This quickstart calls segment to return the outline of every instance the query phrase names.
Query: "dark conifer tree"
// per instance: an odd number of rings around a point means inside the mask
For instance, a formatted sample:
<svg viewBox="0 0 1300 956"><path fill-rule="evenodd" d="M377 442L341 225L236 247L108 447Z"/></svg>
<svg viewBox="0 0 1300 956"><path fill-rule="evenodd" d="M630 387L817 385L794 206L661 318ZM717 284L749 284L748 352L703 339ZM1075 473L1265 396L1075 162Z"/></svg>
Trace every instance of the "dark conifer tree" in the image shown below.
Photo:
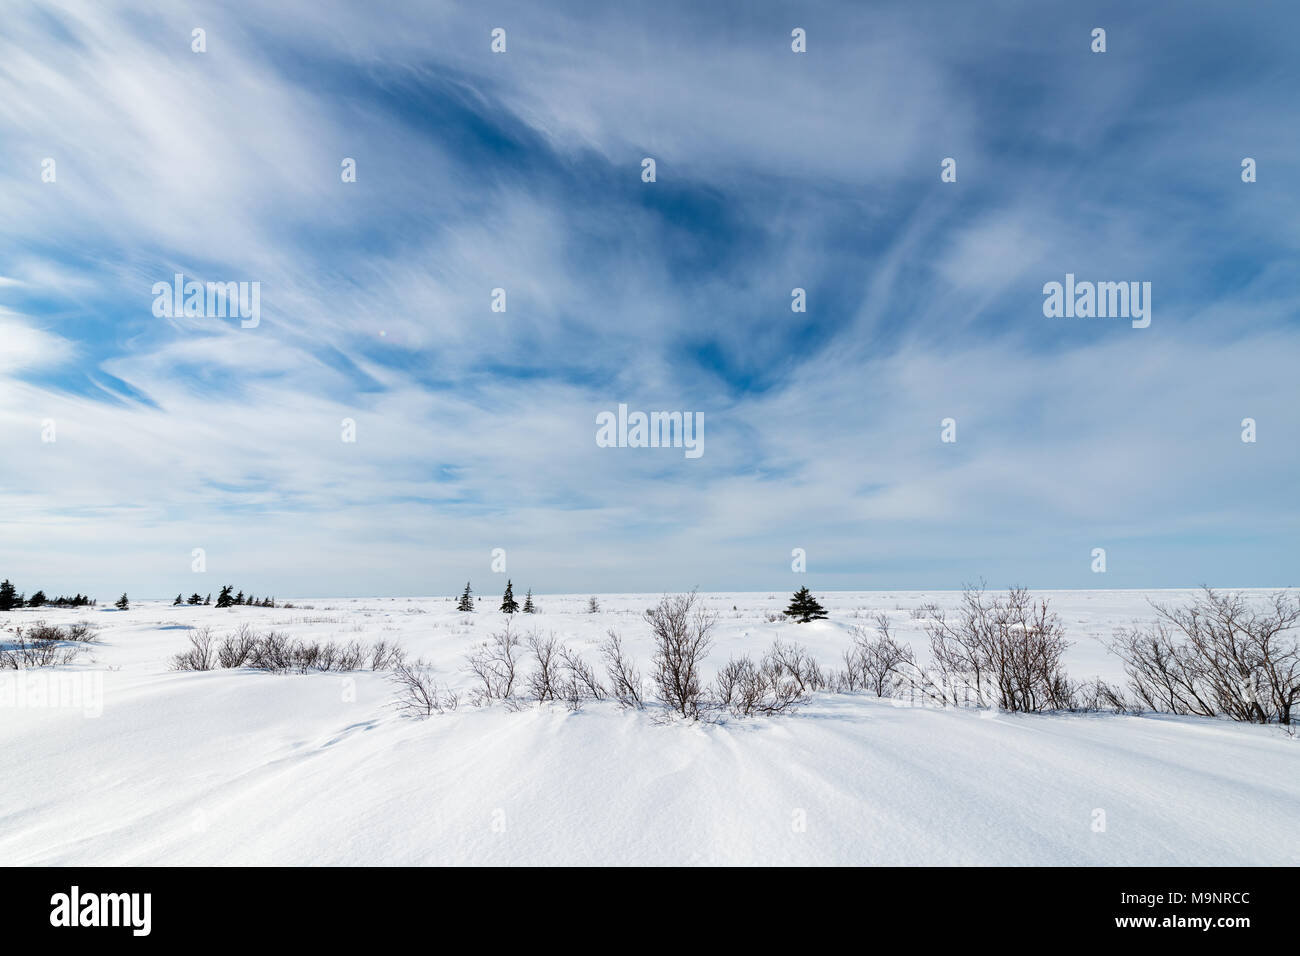
<svg viewBox="0 0 1300 956"><path fill-rule="evenodd" d="M802 587L794 594L790 606L785 610L786 615L796 619L798 623L805 623L813 620L828 619L823 606L812 596L807 587Z"/></svg>
<svg viewBox="0 0 1300 956"><path fill-rule="evenodd" d="M173 606L178 606L183 604L183 600L182 595L178 593L173 603Z"/></svg>
<svg viewBox="0 0 1300 956"><path fill-rule="evenodd" d="M233 603L231 592L232 592L232 586L223 586L220 590L215 606L218 608L229 608Z"/></svg>
<svg viewBox="0 0 1300 956"><path fill-rule="evenodd" d="M536 613L536 609L532 599L531 589L529 589L526 595L526 599L522 609L524 613Z"/></svg>
<svg viewBox="0 0 1300 956"><path fill-rule="evenodd" d="M512 581L508 579L507 585L503 595L503 600L500 609L502 613L511 614L518 612L519 606L513 596L512 587Z"/></svg>
<svg viewBox="0 0 1300 956"><path fill-rule="evenodd" d="M471 597L471 586L468 581L456 609L461 612L472 612L475 610L474 603Z"/></svg>
<svg viewBox="0 0 1300 956"><path fill-rule="evenodd" d="M125 610L129 608L129 601L126 593L123 593L119 599L115 603L115 607L121 610Z"/></svg>
<svg viewBox="0 0 1300 956"><path fill-rule="evenodd" d="M0 611L7 611L14 608L16 600L16 590L13 584L6 578L0 585Z"/></svg>

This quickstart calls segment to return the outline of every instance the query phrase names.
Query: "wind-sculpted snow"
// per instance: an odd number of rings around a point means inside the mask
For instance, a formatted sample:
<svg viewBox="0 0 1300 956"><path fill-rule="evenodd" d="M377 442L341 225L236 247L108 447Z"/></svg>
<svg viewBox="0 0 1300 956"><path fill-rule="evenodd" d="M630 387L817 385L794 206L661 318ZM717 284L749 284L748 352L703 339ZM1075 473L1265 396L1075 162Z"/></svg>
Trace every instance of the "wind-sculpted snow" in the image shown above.
<svg viewBox="0 0 1300 956"><path fill-rule="evenodd" d="M503 622L496 612L459 613L453 601L438 599L297 600L297 609L170 607L164 602L133 602L130 610L80 609L13 612L1 624L92 620L98 637L73 664L0 678L0 864L677 864L1299 864L1300 742L1278 729L1209 719L1102 715L1009 716L984 710L911 707L861 694L817 694L793 716L692 723L598 701L572 714L561 704L473 707L465 655ZM409 657L427 660L443 684L465 695L458 709L420 721L393 707L394 683L382 672L275 674L249 670L175 671L170 659L188 645L188 626L210 625L218 635L243 623L318 640L399 640ZM928 600L952 607L958 594L825 593L830 620L799 625L765 619L785 607L787 593L704 595L720 616L708 674L740 652L760 653L776 637L800 642L828 668L839 666L849 627L885 610L901 639L924 651L924 633L910 611ZM515 616L515 627L550 632L597 664L597 645L612 626L646 671L652 645L641 614L659 595L601 595L599 614L586 614L587 596L535 596L541 614ZM1116 626L1150 617L1144 595L1134 592L1049 592L1074 644L1066 658L1072 677L1122 680L1122 671L1097 642ZM13 693L19 676L51 692L74 682L98 698L98 709Z"/></svg>

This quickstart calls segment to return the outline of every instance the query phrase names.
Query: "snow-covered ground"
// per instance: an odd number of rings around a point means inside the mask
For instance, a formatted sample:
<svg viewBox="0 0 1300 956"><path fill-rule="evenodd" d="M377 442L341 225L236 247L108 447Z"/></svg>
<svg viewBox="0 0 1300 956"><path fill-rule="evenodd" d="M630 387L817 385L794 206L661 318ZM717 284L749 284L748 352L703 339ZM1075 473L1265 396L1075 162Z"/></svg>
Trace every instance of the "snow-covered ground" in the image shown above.
<svg viewBox="0 0 1300 956"><path fill-rule="evenodd" d="M304 599L294 609L171 607L168 602L138 602L129 609L27 609L0 616L0 625L88 620L100 630L77 664L22 675L0 672L0 864L685 864L1300 864L1300 742L1277 730L1213 720L1158 717L990 715L979 711L900 707L862 694L819 695L795 716L687 725L600 702L571 715L563 706L474 708L467 700L456 712L419 721L396 713L392 683L378 673L278 675L249 671L176 672L169 665L193 626L211 625L219 637L244 622L306 638L400 642L408 654L431 662L449 686L469 690L465 653L504 622L487 595L476 614L457 613L453 599ZM956 592L821 594L831 620L801 625L765 620L789 602L786 593L706 595L720 615L711 665L747 649L757 657L777 636L805 644L826 667L839 666L849 627L886 610L900 635L924 650L923 630L909 612L927 600L952 608ZM1122 680L1122 669L1096 639L1150 614L1146 598L1179 603L1189 592L1047 592L1075 644L1067 659L1072 677ZM657 595L601 595L601 613L586 614L587 596L538 596L539 615L516 617L516 626L553 632L598 664L595 647L615 627L648 674L651 638L640 616ZM40 706L33 693L73 684L91 693L79 706ZM19 679L44 681L17 697Z"/></svg>

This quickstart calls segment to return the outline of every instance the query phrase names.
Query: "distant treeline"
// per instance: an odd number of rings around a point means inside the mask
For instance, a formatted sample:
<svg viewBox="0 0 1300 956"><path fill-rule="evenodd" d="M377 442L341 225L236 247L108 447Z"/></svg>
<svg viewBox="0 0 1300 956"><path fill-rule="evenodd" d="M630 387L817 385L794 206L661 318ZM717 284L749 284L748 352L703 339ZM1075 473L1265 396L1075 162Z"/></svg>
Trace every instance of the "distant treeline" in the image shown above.
<svg viewBox="0 0 1300 956"><path fill-rule="evenodd" d="M215 607L220 608L235 606L251 606L272 608L281 606L275 602L274 597L268 596L258 599L251 593L246 596L242 590L235 594L233 586L223 586L219 591ZM190 595L188 600L178 593L173 602L173 606L185 604L192 605L212 605L212 597L210 593L205 597L195 593Z"/></svg>
<svg viewBox="0 0 1300 956"><path fill-rule="evenodd" d="M0 585L0 612L21 608L58 607L89 607L97 605L97 601L89 596L78 593L72 596L61 595L51 598L42 590L38 590L29 597L16 591L15 586L6 578ZM225 586L220 589L215 604L219 608L235 606L276 607L292 607L292 604L279 605L273 596L257 597L251 593L247 595L241 590L236 593L233 586ZM205 596L193 592L188 598L178 593L172 605L214 605L211 592ZM115 603L116 608L125 609L129 607L128 596L124 593Z"/></svg>
<svg viewBox="0 0 1300 956"><path fill-rule="evenodd" d="M60 595L50 599L43 590L36 590L29 599L25 594L17 594L15 586L6 578L0 585L0 611L8 611L16 608L49 606L58 607L71 607L92 606L96 604L95 600L79 593L73 596Z"/></svg>

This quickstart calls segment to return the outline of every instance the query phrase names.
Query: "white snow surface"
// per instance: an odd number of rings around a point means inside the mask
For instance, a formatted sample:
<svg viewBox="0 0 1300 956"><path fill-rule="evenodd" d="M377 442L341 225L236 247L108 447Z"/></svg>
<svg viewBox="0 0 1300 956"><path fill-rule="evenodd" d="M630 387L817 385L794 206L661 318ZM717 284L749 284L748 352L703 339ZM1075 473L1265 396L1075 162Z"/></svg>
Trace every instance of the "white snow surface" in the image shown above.
<svg viewBox="0 0 1300 956"><path fill-rule="evenodd" d="M243 622L305 638L400 642L410 658L425 658L448 685L469 692L464 655L505 621L486 594L476 614L457 613L453 598L295 599L295 609L171 607L169 602L135 602L130 608L26 609L0 617L0 624L92 622L99 636L75 664L0 678L0 865L636 864L1296 865L1300 860L1300 742L1279 730L1209 719L1099 715L1022 716L901 706L863 694L820 694L793 716L688 724L602 702L570 714L562 705L472 706L421 721L400 715L393 704L395 689L383 673L268 674L249 670L177 672L170 658L187 647L189 627L211 625L219 637ZM710 666L747 650L757 658L775 637L802 642L827 667L838 667L849 627L885 610L902 637L925 649L923 626L908 613L927 600L955 607L955 592L834 592L821 595L831 620L801 625L765 619L786 606L788 593L712 594L703 596L720 614ZM1067 628L1071 677L1122 680L1122 669L1097 640L1121 625L1151 618L1147 598L1177 603L1191 592L1045 591ZM542 613L515 618L516 627L554 633L598 664L596 646L614 626L648 675L652 644L641 614L658 595L600 595L601 612L586 614L587 595L534 596ZM93 707L43 706L16 694L19 679L103 688Z"/></svg>

